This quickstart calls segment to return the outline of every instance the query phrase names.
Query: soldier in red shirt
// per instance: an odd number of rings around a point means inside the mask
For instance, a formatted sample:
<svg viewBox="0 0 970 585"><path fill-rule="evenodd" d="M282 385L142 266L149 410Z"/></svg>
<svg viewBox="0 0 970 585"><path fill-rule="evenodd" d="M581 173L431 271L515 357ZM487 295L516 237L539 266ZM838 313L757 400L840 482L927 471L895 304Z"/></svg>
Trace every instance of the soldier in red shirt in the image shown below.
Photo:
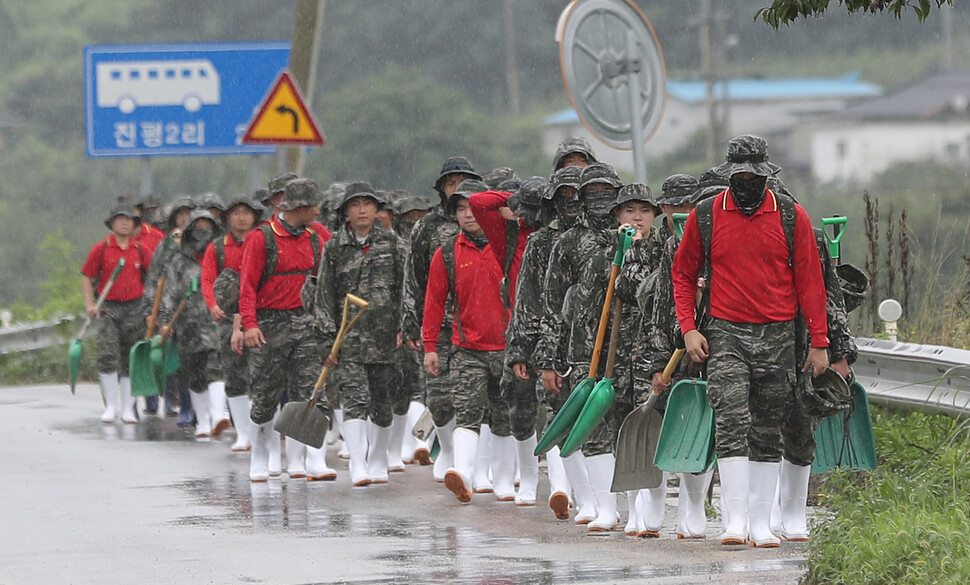
<svg viewBox="0 0 970 585"><path fill-rule="evenodd" d="M81 269L81 285L87 314L92 318L99 318L98 351L98 364L99 378L106 408L101 417L102 422L112 423L120 412L123 423L137 423L135 400L131 393L131 384L128 370L130 348L141 337L143 329L139 304L143 289L143 279L148 267L149 257L132 237L140 221L133 207L125 202L120 202L110 213L104 223L112 232L92 247ZM95 309L95 295L101 294L116 267L123 258L125 264L100 309Z"/></svg>

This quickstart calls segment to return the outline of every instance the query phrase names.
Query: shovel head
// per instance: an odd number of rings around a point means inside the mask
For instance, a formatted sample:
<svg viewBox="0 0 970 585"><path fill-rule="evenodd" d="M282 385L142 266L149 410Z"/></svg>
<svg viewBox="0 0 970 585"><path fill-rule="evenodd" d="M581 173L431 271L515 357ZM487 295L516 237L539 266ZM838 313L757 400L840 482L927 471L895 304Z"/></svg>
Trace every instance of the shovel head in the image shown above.
<svg viewBox="0 0 970 585"><path fill-rule="evenodd" d="M652 401L636 409L627 416L621 425L618 436L615 467L611 492L621 492L642 489L650 489L658 487L662 483L663 473L655 464L654 460L663 419L659 412L652 408Z"/></svg>
<svg viewBox="0 0 970 585"><path fill-rule="evenodd" d="M430 436L434 426L433 418L430 409L426 408L414 425L412 429L412 436L419 441L427 441Z"/></svg>
<svg viewBox="0 0 970 585"><path fill-rule="evenodd" d="M706 382L699 380L681 380L671 390L658 439L654 462L658 468L669 472L702 473L710 467L713 461L714 415L706 396Z"/></svg>
<svg viewBox="0 0 970 585"><path fill-rule="evenodd" d="M132 347L129 354L129 372L131 380L131 391L133 396L154 396L159 394L160 390L152 367L151 358L152 345L151 340L145 340L137 341Z"/></svg>
<svg viewBox="0 0 970 585"><path fill-rule="evenodd" d="M615 391L612 384L612 379L604 378L596 384L563 444L561 448L561 457L567 457L580 449L603 420L615 401Z"/></svg>
<svg viewBox="0 0 970 585"><path fill-rule="evenodd" d="M816 447L815 457L811 469L811 474L822 474L839 467L855 471L863 471L875 469L877 465L877 458L868 400L864 387L855 381L850 387L852 399L852 407L849 411L836 414L822 419L815 433Z"/></svg>
<svg viewBox="0 0 970 585"><path fill-rule="evenodd" d="M330 423L329 418L317 406L310 407L308 402L288 402L283 408L274 426L276 431L305 445L319 449L323 446Z"/></svg>
<svg viewBox="0 0 970 585"><path fill-rule="evenodd" d="M79 372L82 350L82 342L79 338L72 341L69 350L69 376L70 390L72 394L75 394L75 387Z"/></svg>
<svg viewBox="0 0 970 585"><path fill-rule="evenodd" d="M595 378L587 378L574 388L560 410L549 424L539 440L533 454L537 456L544 454L553 447L559 444L566 438L586 403L596 383Z"/></svg>

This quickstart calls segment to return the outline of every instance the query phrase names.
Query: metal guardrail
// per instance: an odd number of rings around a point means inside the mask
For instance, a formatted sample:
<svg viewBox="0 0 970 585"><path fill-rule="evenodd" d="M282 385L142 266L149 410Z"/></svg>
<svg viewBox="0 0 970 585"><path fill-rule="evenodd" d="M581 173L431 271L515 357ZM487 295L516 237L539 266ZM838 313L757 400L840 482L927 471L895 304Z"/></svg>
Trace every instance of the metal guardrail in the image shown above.
<svg viewBox="0 0 970 585"><path fill-rule="evenodd" d="M78 316L65 316L50 321L16 324L12 326L0 328L0 355L4 355L43 349L66 341L65 335L61 332L68 330L75 330L69 324L82 318ZM88 332L93 332L93 328L89 328Z"/></svg>
<svg viewBox="0 0 970 585"><path fill-rule="evenodd" d="M860 359L852 366L857 378L867 391L870 402L891 407L932 412L958 417L970 416L970 351L942 346L913 344L861 337L856 339Z"/></svg>

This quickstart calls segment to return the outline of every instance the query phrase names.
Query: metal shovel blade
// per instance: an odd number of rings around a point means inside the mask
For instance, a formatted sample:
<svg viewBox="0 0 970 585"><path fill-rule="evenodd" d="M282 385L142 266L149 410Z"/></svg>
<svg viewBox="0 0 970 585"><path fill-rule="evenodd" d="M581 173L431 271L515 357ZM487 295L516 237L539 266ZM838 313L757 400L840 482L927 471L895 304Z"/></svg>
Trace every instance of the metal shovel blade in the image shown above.
<svg viewBox="0 0 970 585"><path fill-rule="evenodd" d="M82 350L82 341L79 339L74 339L71 344L69 350L69 376L70 390L72 394L75 394L75 386L79 373Z"/></svg>
<svg viewBox="0 0 970 585"><path fill-rule="evenodd" d="M329 418L316 406L310 407L308 402L288 402L283 408L274 426L276 431L305 445L319 449L323 447L330 424Z"/></svg>
<svg viewBox="0 0 970 585"><path fill-rule="evenodd" d="M815 458L812 464L811 473L816 474L826 473L832 469L840 467L854 471L862 471L876 469L877 459L868 400L865 390L857 381L850 386L853 406L849 411L836 414L822 419L815 433L816 447Z"/></svg>
<svg viewBox="0 0 970 585"><path fill-rule="evenodd" d="M681 380L672 388L663 419L654 461L657 467L667 472L701 473L707 470L713 460L712 454L714 437L714 414L707 400L706 393L706 382L699 380Z"/></svg>
<svg viewBox="0 0 970 585"><path fill-rule="evenodd" d="M160 393L155 374L151 362L152 341L145 339L135 343L132 347L129 356L129 373L131 380L131 391L133 396L154 396Z"/></svg>
<svg viewBox="0 0 970 585"><path fill-rule="evenodd" d="M646 403L629 414L624 420L620 428L617 443L616 460L611 492L618 492L657 488L662 481L663 473L655 464L654 460L663 419L659 412L653 408L657 395L653 393Z"/></svg>
<svg viewBox="0 0 970 585"><path fill-rule="evenodd" d="M414 425L412 429L412 436L419 441L427 441L434 427L433 418L430 409L426 408Z"/></svg>

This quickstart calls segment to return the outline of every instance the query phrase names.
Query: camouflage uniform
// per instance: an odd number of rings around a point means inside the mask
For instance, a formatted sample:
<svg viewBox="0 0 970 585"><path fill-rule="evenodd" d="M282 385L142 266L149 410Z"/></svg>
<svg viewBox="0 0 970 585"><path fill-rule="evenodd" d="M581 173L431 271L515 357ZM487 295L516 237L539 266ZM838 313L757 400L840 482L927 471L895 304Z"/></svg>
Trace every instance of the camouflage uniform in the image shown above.
<svg viewBox="0 0 970 585"><path fill-rule="evenodd" d="M119 372L120 376L125 377L129 375L129 362L127 358L133 345L143 338L142 333L145 327L145 323L138 309L138 299L130 301L104 301L101 307L101 312L96 322L98 333L97 341L98 351L97 365L99 372Z"/></svg>
<svg viewBox="0 0 970 585"><path fill-rule="evenodd" d="M491 433L498 437L507 437L511 434L509 410L508 404L502 395L500 383L503 375L504 365L504 351L477 351L462 347L455 347L451 356L451 364L450 385L453 390L452 398L457 418L456 423L458 428L465 428L479 432L482 424L489 424Z"/></svg>
<svg viewBox="0 0 970 585"><path fill-rule="evenodd" d="M379 426L386 427L392 423L391 398L400 388L400 374L398 369L396 348L400 308L399 301L403 279L406 247L396 235L375 222L364 243L360 243L352 229L342 227L324 249L320 276L314 310L321 333L325 351L332 347L339 328L344 299L348 292L369 301L369 308L344 339L340 362L333 370L328 384L337 392L346 419L370 419Z"/></svg>

